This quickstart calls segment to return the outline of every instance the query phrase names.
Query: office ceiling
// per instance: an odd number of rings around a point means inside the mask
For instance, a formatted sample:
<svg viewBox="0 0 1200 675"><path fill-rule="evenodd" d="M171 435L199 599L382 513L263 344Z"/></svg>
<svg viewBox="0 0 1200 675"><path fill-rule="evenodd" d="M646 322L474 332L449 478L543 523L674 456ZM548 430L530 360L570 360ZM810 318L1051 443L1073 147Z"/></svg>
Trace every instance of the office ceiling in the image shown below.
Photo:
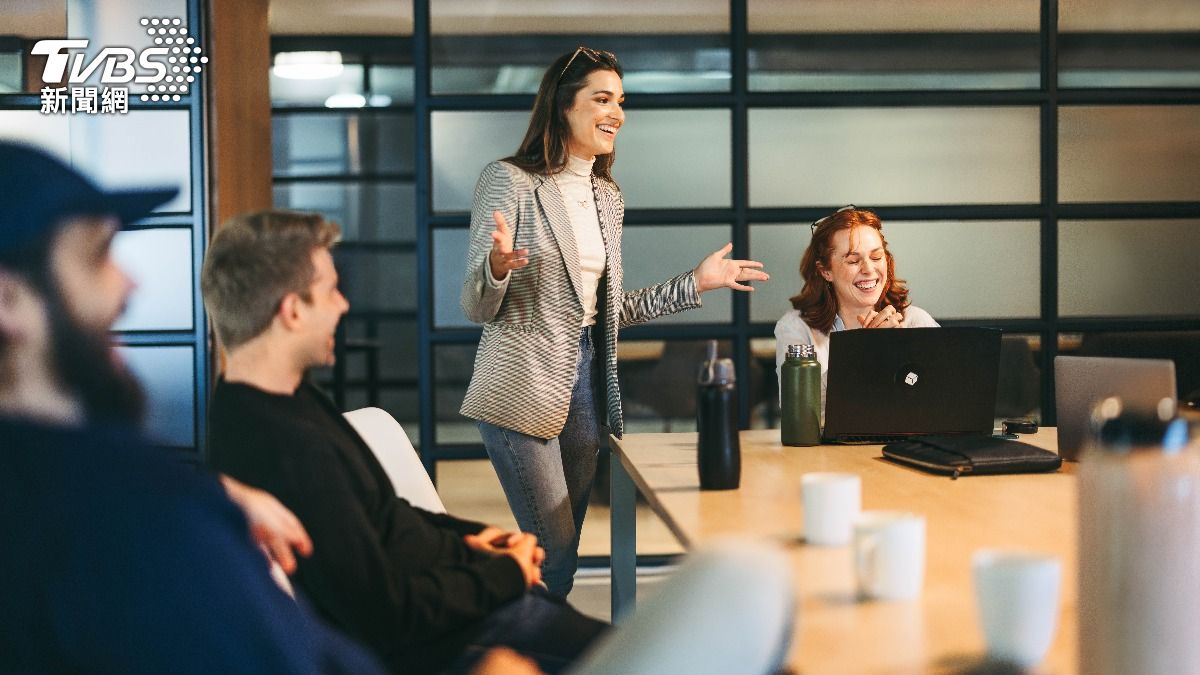
<svg viewBox="0 0 1200 675"><path fill-rule="evenodd" d="M612 0L602 3L569 0L431 0L431 27L435 34L613 33L723 33L728 31L728 0ZM749 29L754 32L1038 31L1039 0L1003 0L995 3L970 0L835 0L749 0ZM271 26L273 34L412 34L412 4L404 0L271 0ZM1059 0L1064 29L1082 31L1200 31L1200 3L1195 0Z"/></svg>
<svg viewBox="0 0 1200 675"><path fill-rule="evenodd" d="M728 31L728 0L610 0L604 3L556 0L431 0L431 24L435 34L612 33L722 33ZM983 3L973 0L853 0L749 0L749 27L753 32L996 31L1036 31L1038 0L1011 0ZM410 35L412 31L412 4L406 0L270 0L270 24L273 35ZM1060 0L1061 29L1084 31L1200 31L1200 3L1195 0ZM0 34L35 38L67 35L66 0L0 0Z"/></svg>

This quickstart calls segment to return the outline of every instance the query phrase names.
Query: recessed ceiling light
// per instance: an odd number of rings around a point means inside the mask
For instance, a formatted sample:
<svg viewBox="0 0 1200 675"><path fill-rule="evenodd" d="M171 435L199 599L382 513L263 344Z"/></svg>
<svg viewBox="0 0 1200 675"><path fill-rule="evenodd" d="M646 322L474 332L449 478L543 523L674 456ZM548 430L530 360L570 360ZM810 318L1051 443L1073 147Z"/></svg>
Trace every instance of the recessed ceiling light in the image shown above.
<svg viewBox="0 0 1200 675"><path fill-rule="evenodd" d="M280 52L275 55L272 71L276 76L287 79L311 80L332 78L342 74L343 66L340 52L333 51L327 52L307 51L305 52Z"/></svg>

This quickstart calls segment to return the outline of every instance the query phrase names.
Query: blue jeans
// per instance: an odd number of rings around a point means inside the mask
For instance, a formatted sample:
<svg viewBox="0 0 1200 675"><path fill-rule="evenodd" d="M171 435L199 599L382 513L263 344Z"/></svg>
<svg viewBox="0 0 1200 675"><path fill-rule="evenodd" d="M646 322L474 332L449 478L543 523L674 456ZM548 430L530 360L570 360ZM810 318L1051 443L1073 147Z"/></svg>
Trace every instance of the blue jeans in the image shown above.
<svg viewBox="0 0 1200 675"><path fill-rule="evenodd" d="M486 651L497 646L505 646L534 660L542 672L550 674L557 673L576 662L581 654L609 629L610 625L582 614L562 600L536 587L521 597L499 608L487 616L466 638L466 647L444 673L468 673Z"/></svg>
<svg viewBox="0 0 1200 675"><path fill-rule="evenodd" d="M596 471L600 434L593 384L596 362L590 327L581 331L576 377L566 423L558 437L545 440L485 422L477 423L482 439L521 530L534 533L547 553L542 569L543 580L552 594L564 597L570 592L577 567L579 539Z"/></svg>

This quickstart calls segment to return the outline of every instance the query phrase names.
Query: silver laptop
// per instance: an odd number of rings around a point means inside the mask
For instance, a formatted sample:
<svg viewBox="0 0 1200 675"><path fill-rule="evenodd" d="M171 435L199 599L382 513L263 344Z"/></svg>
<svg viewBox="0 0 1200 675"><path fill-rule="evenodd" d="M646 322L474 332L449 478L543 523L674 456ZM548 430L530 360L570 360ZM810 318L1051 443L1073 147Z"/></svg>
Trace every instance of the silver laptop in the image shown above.
<svg viewBox="0 0 1200 675"><path fill-rule="evenodd" d="M1088 438L1091 412L1096 403L1110 396L1119 397L1126 408L1151 412L1156 410L1161 399L1168 398L1175 402L1176 392L1175 368L1172 360L1067 356L1055 357L1055 394L1059 452L1063 459L1076 461Z"/></svg>

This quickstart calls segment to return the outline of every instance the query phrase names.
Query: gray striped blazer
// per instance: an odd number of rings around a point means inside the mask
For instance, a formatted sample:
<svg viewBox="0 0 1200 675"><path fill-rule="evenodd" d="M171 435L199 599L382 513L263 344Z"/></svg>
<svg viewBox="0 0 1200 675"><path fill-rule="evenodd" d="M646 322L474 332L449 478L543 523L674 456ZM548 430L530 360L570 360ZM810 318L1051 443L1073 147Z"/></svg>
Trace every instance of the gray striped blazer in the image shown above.
<svg viewBox="0 0 1200 675"><path fill-rule="evenodd" d="M484 168L475 191L461 304L468 318L484 325L472 377L460 411L463 415L544 439L556 437L565 425L576 373L579 334L584 312L580 297L581 273L577 246L561 192L551 178L526 172L508 163L496 161ZM657 285L627 293L622 287L621 241L624 201L616 184L592 176L606 254L605 303L597 315L597 329L603 321L604 376L609 428L619 437L623 431L622 411L617 379L617 329L701 305L692 270ZM529 265L511 271L507 279L493 286L487 269L494 228L493 211L501 211L514 234L514 248L529 248Z"/></svg>

